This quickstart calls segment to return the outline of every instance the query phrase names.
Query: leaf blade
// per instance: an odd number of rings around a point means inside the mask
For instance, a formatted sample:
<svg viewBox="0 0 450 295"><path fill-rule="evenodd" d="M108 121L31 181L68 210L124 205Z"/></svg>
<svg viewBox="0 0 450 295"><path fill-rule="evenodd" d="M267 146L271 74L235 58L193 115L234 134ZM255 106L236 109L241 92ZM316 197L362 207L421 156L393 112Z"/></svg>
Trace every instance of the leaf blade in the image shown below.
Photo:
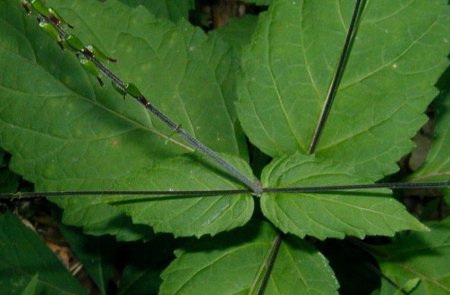
<svg viewBox="0 0 450 295"><path fill-rule="evenodd" d="M8 213L0 215L0 222L2 226L0 228L0 270L1 292L7 294L20 294L25 286L39 273L37 285L37 293L46 292L46 294L88 294L78 282L63 266L54 255L33 232L25 227L14 215Z"/></svg>
<svg viewBox="0 0 450 295"><path fill-rule="evenodd" d="M120 0L126 4L135 7L135 6L142 5L151 11L156 16L161 17L165 17L169 19L174 22L176 22L183 18L188 19L190 10L194 9L195 5L194 0L184 0L180 1L168 0L153 2L138 0Z"/></svg>
<svg viewBox="0 0 450 295"><path fill-rule="evenodd" d="M450 223L450 219L447 218L441 222L430 223L431 232L425 233L412 233L398 238L391 244L384 246L378 246L374 247L372 253L376 256L382 272L401 286L406 285L415 279L420 278L420 282L413 290L412 294L447 294L450 290L450 276L448 268L448 262L450 255L450 238L449 233ZM383 282L381 293L385 294L393 288L388 284Z"/></svg>
<svg viewBox="0 0 450 295"><path fill-rule="evenodd" d="M170 144L179 140L175 135L172 139L166 127L151 117L143 107L131 99L123 99L108 85L101 89L95 80L82 70L75 57L67 52L61 52L51 39L40 31L32 19L26 17L20 6L2 0L5 11L2 15L2 40L0 64L7 74L0 78L1 119L0 132L3 146L13 154L11 168L34 183L37 190L94 190L111 189L111 184L131 176L161 160L187 152L183 146ZM174 24L164 19L157 19L146 10L129 8L116 1L105 3L75 3L71 1L51 2L75 27L82 40L93 41L101 48L116 48L111 52L104 50L108 55L120 56L117 65L108 65L138 86L159 107L168 113L211 148L247 158L243 134L236 125L236 118L230 106L235 98L233 77L236 66L230 47L214 37L210 38L184 21ZM59 201L60 206L66 205L63 220L72 225L82 225L87 232L98 235L111 232L124 240L139 239L151 234L150 230L132 224L131 219L121 211L107 204L92 204L85 199L78 202ZM144 65L137 67L135 63L141 61ZM23 71L30 75L15 75ZM129 19L129 27L122 28Z"/></svg>
<svg viewBox="0 0 450 295"><path fill-rule="evenodd" d="M203 245L198 244L192 248L176 252L177 257L162 274L163 282L160 290L160 294L188 294L192 292L199 294L211 294L211 292L223 294L247 294L258 289L253 285L269 251L276 232L268 223L250 225L240 231L223 235L216 240L205 241ZM268 294L289 294L296 293L300 290L303 294L336 294L338 285L332 271L329 267L325 258L310 245L301 240L289 238L282 242L278 259L275 265L267 288ZM234 265L235 269L230 272L229 265ZM220 249L214 249L215 245L221 245ZM229 270L225 278L223 272Z"/></svg>
<svg viewBox="0 0 450 295"><path fill-rule="evenodd" d="M432 85L448 64L446 39L444 35L448 28L448 8L444 1L437 0L428 2L412 1L403 10L399 2L383 1L370 2L364 14L337 97L317 150L318 156L354 164L360 174L377 179L398 169L395 163L402 155L411 150L412 145L409 139L425 121L424 109L437 92ZM331 1L326 2L302 1L274 1L267 14L262 16L252 43L244 51L242 61L243 71L238 84L238 115L244 129L254 144L273 157L290 154L296 151L306 153L344 40L354 1ZM429 49L436 53L419 61L417 57L429 54ZM408 35L411 27L415 28L413 36ZM414 17L414 23L406 21ZM395 17L388 19L393 12Z"/></svg>
<svg viewBox="0 0 450 295"><path fill-rule="evenodd" d="M144 203L139 203L139 198L134 199L137 203L133 203L133 198L125 198L116 197L111 199L114 205L114 200L118 200L118 207L133 219L133 223L150 225L157 232L168 232L178 236L195 236L199 237L206 234L214 235L222 231L227 231L243 225L249 221L254 209L254 203L252 197L248 194L238 194L240 195L207 196L193 196L171 200L169 195L166 199L154 202L150 199ZM125 183L131 183L133 187L149 190L171 191L175 188L179 190L198 190L227 189L243 189L241 185L212 169L209 170L197 165L202 162L195 159L183 157L171 159L160 163L151 169L144 171L140 171L139 175L124 180ZM244 161L223 155L225 159L232 163L247 175L252 176L250 168Z"/></svg>
<svg viewBox="0 0 450 295"><path fill-rule="evenodd" d="M434 130L434 136L431 148L423 165L408 178L411 181L448 181L450 178L450 159L448 151L450 148L450 132L448 127L450 124L450 92L438 98L436 105L436 108L438 112L436 120L436 124ZM450 191L448 188L443 190L447 200L450 200Z"/></svg>
<svg viewBox="0 0 450 295"><path fill-rule="evenodd" d="M292 233L302 238L306 235L310 235L322 240L329 237L343 238L347 235L363 238L367 235L385 235L392 236L396 231L408 229L417 230L427 230L424 226L406 211L402 205L390 197L389 193L384 190L373 190L369 191L340 192L305 194L267 193L262 196L261 205L263 214L284 232ZM360 184L370 182L370 179L355 176L355 170L350 166L316 158L315 156L305 156L297 153L292 156L287 156L275 160L263 170L262 179L263 184L268 187L284 187L319 186L323 183L330 185Z"/></svg>
<svg viewBox="0 0 450 295"><path fill-rule="evenodd" d="M108 236L98 237L87 236L77 229L59 225L59 228L65 239L69 244L71 249L91 278L95 283L101 294L107 294L109 280L112 279L115 270L114 267L115 257L117 254L117 245L112 237Z"/></svg>

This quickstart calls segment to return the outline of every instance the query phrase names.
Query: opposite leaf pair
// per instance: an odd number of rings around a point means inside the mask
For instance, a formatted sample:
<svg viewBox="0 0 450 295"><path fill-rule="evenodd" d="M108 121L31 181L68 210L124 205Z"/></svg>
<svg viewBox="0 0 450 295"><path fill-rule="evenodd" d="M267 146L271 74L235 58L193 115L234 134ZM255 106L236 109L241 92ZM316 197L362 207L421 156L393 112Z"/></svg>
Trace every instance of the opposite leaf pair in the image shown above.
<svg viewBox="0 0 450 295"><path fill-rule="evenodd" d="M440 1L416 2L404 7L399 3L368 2L349 61L346 72L317 150L317 158L297 155L276 159L266 170L265 186L293 185L358 183L374 181L396 169L395 161L412 147L409 139L426 119L422 112L435 93L431 86L446 64L444 42L445 5ZM19 96L13 104L36 105L35 110L45 106L47 115L32 127L37 133L29 138L51 152L28 163L42 167L42 176L30 174L19 158L12 161L15 169L34 182L40 190L135 189L126 179L140 177L144 188L178 189L177 184L189 179L190 168L185 167L186 158L163 159L176 155L181 149L172 149L159 139L145 136L146 130L163 130L163 126L151 119L147 113L130 101L121 101L108 90L92 89L73 66L71 56L67 56L64 68L71 71L62 77L63 87L39 74L34 84L47 85L43 91L58 93L58 98L39 99L39 89L34 89L31 97ZM302 2L274 1L267 14L261 17L251 45L242 54L242 74L239 79L237 111L245 131L253 142L264 151L274 157L306 151L347 30L345 23L353 8L350 2L321 4L307 1ZM155 18L141 10L133 10L117 4L93 4L94 8L68 3L64 11L78 11L87 23L112 23L102 34L102 41L115 44L115 55L122 58L117 70L123 75L135 77L136 85L155 99L154 103L175 118L196 137L214 149L245 157L243 136L235 126L236 118L230 102L235 64L230 49L214 36L208 38L182 21L176 26ZM392 234L397 230L423 228L393 199L362 196L328 195L289 196L266 194L262 201L263 212L277 227L302 237L306 234L321 238L351 235L362 237L367 234ZM249 196L223 197L136 203L137 211L132 206L110 205L111 198L56 201L65 208L65 221L74 224L82 223L88 232L98 232L113 216L126 214L136 223L148 224L156 229L182 235L214 234L243 224L252 216ZM199 212L183 214L179 222L166 218L167 210L159 210L154 216L140 212L147 207L166 206L170 202L173 212L184 212L185 205L203 212L206 223L194 223ZM153 176L152 165L173 169L184 175L163 186L165 176ZM102 215L104 225L99 225L99 219L81 218L95 212L97 207L110 208L111 216ZM127 33L112 20L116 15L126 15L133 14ZM220 189L211 185L214 171L198 172L199 179L207 180L200 188ZM228 208L241 208L240 218L220 223L217 216L233 216L236 212ZM408 30L409 23L401 20L416 17L414 35L398 34ZM50 50L36 51L38 60L45 59ZM15 119L9 125L26 125L31 113L20 122ZM231 188L239 188L224 176L216 175ZM36 149L19 151L32 160ZM315 175L316 182L303 181L306 175ZM18 149L5 140L6 148L11 151ZM6 127L3 132L5 139L11 134ZM145 63L135 66L141 55ZM43 141L40 133L52 135ZM414 59L418 56L426 55L419 63ZM435 47L435 54L423 54ZM66 115L61 117L60 109L66 109ZM380 41L374 49L373 38ZM45 70L52 75L58 74L51 69ZM189 189L199 189L191 182ZM314 27L318 19L323 25ZM95 12L103 9L100 18ZM71 171L60 167L74 167ZM404 83L406 78L415 83ZM22 58L12 55L11 60Z"/></svg>

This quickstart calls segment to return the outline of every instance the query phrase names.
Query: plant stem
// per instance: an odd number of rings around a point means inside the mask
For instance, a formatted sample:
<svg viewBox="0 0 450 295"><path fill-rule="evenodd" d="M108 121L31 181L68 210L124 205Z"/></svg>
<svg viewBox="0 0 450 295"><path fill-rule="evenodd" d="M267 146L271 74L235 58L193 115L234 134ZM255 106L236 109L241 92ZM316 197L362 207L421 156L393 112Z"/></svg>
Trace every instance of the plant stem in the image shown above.
<svg viewBox="0 0 450 295"><path fill-rule="evenodd" d="M291 187L265 188L263 192L275 192L292 193L333 192L356 190L381 189L381 188L394 189L407 189L440 188L445 188L450 186L450 181L443 181L441 182L412 183L410 182L386 183L357 184L341 185L313 186L299 187Z"/></svg>
<svg viewBox="0 0 450 295"><path fill-rule="evenodd" d="M251 189L255 195L259 196L263 193L263 189L260 183L252 180L243 174L233 166L222 158L216 153L191 135L178 124L158 109L143 96L132 97L145 107L149 111L155 115L173 131L181 135L182 138L190 144L215 162L226 171ZM103 74L111 79L115 83L125 89L125 83L100 62L97 59L87 56L99 69Z"/></svg>
<svg viewBox="0 0 450 295"><path fill-rule="evenodd" d="M263 189L260 183L256 180L252 180L241 172L211 149L192 136L177 123L155 107L147 98L142 95L138 96L131 96L137 101L145 107L149 111L155 115L173 131L181 135L182 138L221 167L231 175L251 189L254 195L261 196ZM94 55L87 54L81 50L78 54L83 54L85 58L93 62L101 72L113 82L121 88L126 89L126 83L117 76L97 59L96 59ZM66 39L70 35L60 26L55 26L62 40ZM38 15L38 20L41 21L47 22L47 19L43 15Z"/></svg>
<svg viewBox="0 0 450 295"><path fill-rule="evenodd" d="M263 295L264 294L267 287L268 282L276 260L277 255L278 255L282 240L282 234L278 229L277 234L272 243L271 249L269 255L267 265L267 269L257 294L259 295Z"/></svg>
<svg viewBox="0 0 450 295"><path fill-rule="evenodd" d="M329 87L326 99L324 104L310 144L308 152L309 154L313 154L315 151L330 111L339 86L344 73L345 68L350 52L350 50L355 38L359 22L361 18L362 12L364 8L366 0L357 0L355 6L347 35L341 53L337 68L335 74Z"/></svg>
<svg viewBox="0 0 450 295"><path fill-rule="evenodd" d="M350 51L351 46L356 35L357 26L364 7L365 0L357 0L353 11L353 15L343 48L341 52L340 59L335 74L331 83L317 124L307 153L311 154L315 153L322 132L326 122L339 86L343 75ZM267 283L271 274L271 269L268 269L263 280ZM279 246L273 255L273 260L272 264L274 264L279 250ZM265 290L265 286L262 286L258 294L264 294ZM278 234L281 240L281 231L278 229ZM268 192L267 189L264 191Z"/></svg>
<svg viewBox="0 0 450 295"><path fill-rule="evenodd" d="M84 196L119 195L137 195L170 196L189 197L227 195L235 195L251 193L251 189L225 189L221 190L177 190L173 191L145 190L127 190L105 191L98 190L86 191L60 191L36 192L0 193L0 199L22 199L39 198L53 196ZM346 185L316 186L264 188L262 192L271 193L309 193L342 192L352 190L358 190L379 189L383 188L392 189L421 189L428 188L432 189L439 188L446 188L450 187L450 181L445 181L441 182L413 183L385 183Z"/></svg>

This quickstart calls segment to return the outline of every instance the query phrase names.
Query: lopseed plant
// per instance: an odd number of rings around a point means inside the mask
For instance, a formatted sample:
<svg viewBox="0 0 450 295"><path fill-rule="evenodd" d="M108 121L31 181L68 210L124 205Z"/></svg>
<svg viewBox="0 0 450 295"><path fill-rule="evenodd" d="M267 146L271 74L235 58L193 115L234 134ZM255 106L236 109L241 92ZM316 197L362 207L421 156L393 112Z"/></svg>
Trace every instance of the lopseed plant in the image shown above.
<svg viewBox="0 0 450 295"><path fill-rule="evenodd" d="M386 187L391 188L407 188L411 186L428 187L448 187L448 181L432 183L412 184L362 184L346 185L349 183L334 183L329 186L325 184L318 186L304 186L296 187L281 185L281 187L263 187L257 182L246 176L235 166L224 160L215 153L187 133L183 128L153 106L134 83L128 83L119 78L102 63L100 55L80 42L72 40L80 40L75 35L66 33L64 29L66 22L58 21L52 21L49 15L54 19L56 14L45 15L34 8L40 23L44 25L44 30L48 33L64 48L73 51L78 57L83 66L83 61L89 64L86 69L89 73L94 75L101 84L100 73L111 80L113 84L120 94L134 98L165 122L173 131L181 135L197 149L203 152L236 178L249 187L255 196L261 196L262 192L273 198L286 198L275 194L271 195L268 193L292 192L296 193L308 191L313 192L322 192L326 190L334 191L338 190L355 189L363 196L361 189ZM313 154L316 150L323 129L326 124L329 112L332 108L332 102L337 92L358 27L359 21L363 13L364 1L358 1L347 34L347 38L342 49L335 73L331 81L328 93L317 125L313 134L314 139L310 142L308 153ZM269 253L260 270L259 274L252 285L251 290L263 293L270 281L270 274L282 245L283 236L278 232L272 239ZM272 220L276 220L268 202L266 197L263 201L263 213ZM232 190L218 189L210 194L224 194L228 191L239 194L238 198L243 194L249 194L248 190L236 189ZM290 227L285 223L278 221L281 229L286 232L294 233L300 236L306 234ZM179 191L173 190L167 192L172 195L188 193L195 196L204 195L198 190L189 191L187 190ZM306 165L310 164L306 158L296 156L291 159L294 163L299 162ZM401 229L421 229L418 225L413 225L413 221L409 219L410 225ZM312 232L305 232L322 239L328 235L321 233ZM278 160L278 166L288 165L286 160ZM137 192L135 190L132 194L144 195L144 191ZM363 236L364 234L354 232L349 235ZM114 193L125 195L127 191L118 191ZM95 191L87 191L86 195L94 195ZM56 195L64 195L64 192L55 192ZM160 191L156 191L157 196L164 193ZM34 11L32 6L25 11ZM119 202L116 198L109 202ZM277 165L273 164L271 168L275 169ZM179 235L187 235L184 233L175 233ZM44 7L45 12L50 10L44 6ZM289 169L296 170L294 165ZM377 197L384 198L382 193ZM376 191L370 193L380 194ZM325 169L319 165L319 169ZM213 230L208 233L215 233ZM79 191L78 195L83 194Z"/></svg>
<svg viewBox="0 0 450 295"><path fill-rule="evenodd" d="M99 73L102 72L109 77L114 85L114 89L118 89L121 94L126 93L136 99L159 118L168 126L173 130L181 135L185 140L217 163L235 177L252 189L256 195L260 195L262 191L261 185L257 182L251 180L213 151L193 137L171 119L157 109L151 104L134 84L124 82L115 75L101 63L101 59L116 61L107 56L95 46L91 45L84 45L82 41L76 36L72 34L67 34L63 29L62 25L67 23L61 19L53 8L46 7L40 0L35 0L30 2L26 1L21 3L29 15L31 11L30 6L35 10L41 27L55 39L61 47L69 49L78 54L81 65L88 71L96 77L101 86L104 86Z"/></svg>

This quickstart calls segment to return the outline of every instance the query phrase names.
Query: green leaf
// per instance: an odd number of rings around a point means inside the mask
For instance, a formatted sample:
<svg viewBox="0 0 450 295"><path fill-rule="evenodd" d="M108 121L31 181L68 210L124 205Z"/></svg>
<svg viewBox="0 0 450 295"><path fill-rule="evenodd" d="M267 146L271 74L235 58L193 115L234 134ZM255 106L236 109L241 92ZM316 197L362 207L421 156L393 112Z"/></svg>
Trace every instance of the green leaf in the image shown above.
<svg viewBox="0 0 450 295"><path fill-rule="evenodd" d="M169 196L100 196L64 198L51 198L62 207L71 209L74 213L78 210L88 211L95 206L109 204L116 207L130 216L135 224L144 224L152 226L156 232L168 232L178 236L200 236L206 234L213 235L221 231L228 230L246 223L250 218L253 212L253 199L248 193L243 195L213 196L199 197L194 195L182 198L173 198ZM240 189L242 185L237 184L213 168L208 168L198 164L203 162L199 157L179 157L160 162L152 167L140 170L135 174L110 183L109 190L154 190L159 191L184 190ZM243 160L223 156L246 174L251 176L251 170ZM85 219L84 215L74 214L71 220L64 220L70 223L77 223L76 219Z"/></svg>
<svg viewBox="0 0 450 295"><path fill-rule="evenodd" d="M30 281L34 278L35 274L39 273L38 283L36 289L36 294L87 294L75 278L70 275L69 273L53 254L33 232L25 227L13 214L0 214L0 294L20 294Z"/></svg>
<svg viewBox="0 0 450 295"><path fill-rule="evenodd" d="M411 294L416 295L428 294L431 295L448 294L450 291L450 271L449 267L450 255L450 217L441 222L436 222L429 224L431 231L427 233L411 233L400 236L390 245L374 247L372 253L376 256L382 272L399 286L406 286L418 277L420 281ZM381 294L391 294L396 288L387 282L383 282Z"/></svg>
<svg viewBox="0 0 450 295"><path fill-rule="evenodd" d="M129 295L152 294L158 294L158 289L161 283L161 279L160 276L161 272L153 269L136 269L131 266L127 266L123 271L121 279L121 287L118 292L119 295Z"/></svg>
<svg viewBox="0 0 450 295"><path fill-rule="evenodd" d="M233 18L224 26L218 29L215 33L229 44L239 51L241 50L243 46L249 44L251 37L255 30L258 18L257 16L253 15L245 15L238 18Z"/></svg>
<svg viewBox="0 0 450 295"><path fill-rule="evenodd" d="M397 231L409 229L416 230L427 230L424 226L406 211L402 204L390 197L389 191L382 190L336 192L307 194L267 193L263 194L261 201L262 211L275 225L285 232L292 233L301 237L308 235L321 239L330 237L343 238L347 235L363 238L367 235L384 235L393 236ZM267 187L290 187L330 185L360 184L369 182L366 178L355 176L355 171L353 167L328 160L318 159L314 156L306 156L298 153L292 156L281 157L265 167L262 174L262 184Z"/></svg>
<svg viewBox="0 0 450 295"><path fill-rule="evenodd" d="M0 129L1 145L13 154L11 168L35 184L36 189L41 191L62 190L111 189L113 182L116 187L133 189L125 184L119 186L120 180L136 176L140 170L153 166L157 161L190 151L180 144L179 136L172 136L170 131L128 96L125 100L108 85L103 88L81 68L73 54L62 52L44 32L39 31L34 19L26 16L19 4L1 0L0 35L2 40L0 66L5 74L0 76ZM204 143L216 151L246 157L244 136L236 125L236 119L231 109L235 97L233 77L236 68L231 48L216 37L209 38L202 32L183 21L175 25L167 20L157 19L145 9L133 9L112 0L106 3L92 2L57 1L50 3L76 27L77 34L86 44L93 43L109 55L120 58L116 65L109 65L125 79L136 84L151 101ZM64 222L84 227L86 232L98 235L106 233L118 235L120 239L129 240L145 237L149 232L133 226L130 219L114 206L99 202L94 207L88 197L77 202L78 206L66 206L63 218Z"/></svg>
<svg viewBox="0 0 450 295"><path fill-rule="evenodd" d="M172 233L176 236L190 236L194 235L198 237L207 234L212 235L241 226L248 222L252 215L254 207L253 198L248 194L235 195L175 198L163 197L161 201L153 201L147 197L131 199L115 198L121 209L132 217L134 223L151 225L156 232L167 232ZM142 171L137 175L124 180L132 187L144 190L202 190L227 189L242 189L243 187L214 169L207 169L198 164L203 162L197 158L185 158L176 158L163 162L153 168ZM247 163L241 160L221 155L251 178L252 173ZM144 204L141 200L147 200Z"/></svg>
<svg viewBox="0 0 450 295"><path fill-rule="evenodd" d="M334 239L329 239L323 243L318 243L317 245L320 249L321 253L328 259L330 265L333 270L340 285L339 290L339 294L372 294L371 292L375 289L380 286L380 275L367 265L373 265L374 258L368 254L366 250L361 247L356 246L355 239L338 240Z"/></svg>
<svg viewBox="0 0 450 295"><path fill-rule="evenodd" d="M396 161L413 147L410 139L427 119L423 112L437 92L433 85L448 64L448 37L450 33L450 17L449 8L445 0L415 1L405 2L401 1L381 0L368 2L332 109L316 152L318 156L347 163L356 167L358 174L378 179L397 170ZM253 143L266 153L274 157L298 152L307 153L328 89L336 68L351 17L355 1L274 0L268 12L261 15L252 43L242 53L242 73L238 85L238 115L244 129Z"/></svg>
<svg viewBox="0 0 450 295"><path fill-rule="evenodd" d="M20 178L17 174L15 174L8 169L2 168L0 168L0 192L16 192L18 188L19 184Z"/></svg>
<svg viewBox="0 0 450 295"><path fill-rule="evenodd" d="M156 1L136 0L122 0L120 1L130 6L135 7L139 5L143 5L157 17L165 17L175 22L179 21L181 19L188 19L189 15L189 11L195 7L195 3L194 0L160 0Z"/></svg>
<svg viewBox="0 0 450 295"><path fill-rule="evenodd" d="M410 294L418 285L420 283L420 279L418 278L414 278L412 279L407 281L402 287L402 289ZM394 294L395 295L401 295L405 293L401 290L397 290Z"/></svg>
<svg viewBox="0 0 450 295"><path fill-rule="evenodd" d="M127 257L126 264L119 282L118 295L158 294L159 287L162 282L160 275L163 270L174 257L173 252L176 242L175 240L167 236L157 236L157 238L146 243L138 242L134 242L126 248Z"/></svg>
<svg viewBox="0 0 450 295"><path fill-rule="evenodd" d="M209 38L199 29L184 21L175 24L163 19L157 19L145 9L131 9L113 0L106 3L93 2L88 5L66 0L53 3L58 10L67 12L67 16L77 28L77 34L86 43L94 42L99 48L114 49L104 51L118 59L118 63L107 65L122 78L134 83L153 104L170 117L174 118L186 130L215 151L246 157L244 137L241 130L236 129L236 119L228 107L236 98L234 87L229 86L230 80L234 79L237 69L232 48L224 42L213 36ZM96 94L98 101L117 112L116 118L123 122L123 115L139 121L143 126L144 131L149 131L148 125L174 139L181 140L161 122L129 98L124 101L110 86L103 89L93 88L97 91L106 90ZM167 144L167 139L159 139L159 157L171 155L171 146ZM149 146L147 152L155 150L155 146ZM127 23L125 31L123 23Z"/></svg>
<svg viewBox="0 0 450 295"><path fill-rule="evenodd" d="M436 109L437 111L433 142L430 150L424 164L412 175L408 178L412 181L428 182L429 181L450 181L450 127L450 91L446 94L441 96L436 103ZM448 188L444 190L450 204L450 190Z"/></svg>
<svg viewBox="0 0 450 295"><path fill-rule="evenodd" d="M114 265L115 257L117 253L117 244L113 238L109 236L95 237L85 235L78 229L62 226L58 226L65 239L69 244L72 251L83 266L100 291L100 294L107 294L108 281L112 278L115 270Z"/></svg>
<svg viewBox="0 0 450 295"><path fill-rule="evenodd" d="M21 295L34 295L36 294L36 290L38 283L39 274L35 274L30 281L26 286L24 290L22 291Z"/></svg>
<svg viewBox="0 0 450 295"><path fill-rule="evenodd" d="M153 235L152 229L147 226L133 224L130 218L117 208L116 207L101 203L95 204L86 199L81 198L80 202L75 201L76 197L70 199L66 204L64 200L56 202L56 197L52 199L61 206L66 205L62 220L64 224L71 225L82 226L84 233L92 235L99 236L106 234L114 235L118 241L132 241L142 239L147 239Z"/></svg>
<svg viewBox="0 0 450 295"><path fill-rule="evenodd" d="M246 0L248 1L244 1L248 3L253 3L257 5L268 5L273 1L271 0Z"/></svg>
<svg viewBox="0 0 450 295"><path fill-rule="evenodd" d="M198 241L192 246L175 252L177 257L162 274L163 282L159 294L256 294L267 267L267 259L277 234L272 226L265 222L258 224L249 224L244 228L220 235L213 239L205 239ZM338 284L331 269L323 256L307 242L293 237L284 237L281 243L279 252L269 280L265 294L337 294Z"/></svg>

